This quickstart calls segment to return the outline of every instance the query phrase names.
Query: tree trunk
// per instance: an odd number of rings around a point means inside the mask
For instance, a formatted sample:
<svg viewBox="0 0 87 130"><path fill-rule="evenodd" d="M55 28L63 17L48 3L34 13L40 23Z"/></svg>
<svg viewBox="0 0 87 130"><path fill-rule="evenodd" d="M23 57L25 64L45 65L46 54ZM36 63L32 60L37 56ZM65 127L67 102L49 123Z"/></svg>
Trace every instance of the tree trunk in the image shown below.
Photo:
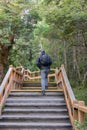
<svg viewBox="0 0 87 130"><path fill-rule="evenodd" d="M11 44L9 46L5 46L5 44L0 43L0 85L2 81L2 80L4 76L5 65L9 64L8 63L8 58L10 50L11 50L14 43L14 36L9 36L8 38Z"/></svg>
<svg viewBox="0 0 87 130"><path fill-rule="evenodd" d="M67 60L66 47L66 41L65 40L63 41L64 45L64 62L66 71L67 73Z"/></svg>
<svg viewBox="0 0 87 130"><path fill-rule="evenodd" d="M86 38L83 32L82 31L83 42L84 40L85 47L87 47L87 36Z"/></svg>
<svg viewBox="0 0 87 130"><path fill-rule="evenodd" d="M4 73L4 66L0 61L0 85L3 79L4 75L3 71Z"/></svg>
<svg viewBox="0 0 87 130"><path fill-rule="evenodd" d="M76 53L76 48L77 47L73 46L73 67L75 71L76 69L80 80L81 75L80 77L80 74L79 67L77 62Z"/></svg>
<svg viewBox="0 0 87 130"><path fill-rule="evenodd" d="M4 76L5 68L5 67L8 63L8 58L9 52L10 50L4 47L3 48L0 53L0 85L2 81Z"/></svg>

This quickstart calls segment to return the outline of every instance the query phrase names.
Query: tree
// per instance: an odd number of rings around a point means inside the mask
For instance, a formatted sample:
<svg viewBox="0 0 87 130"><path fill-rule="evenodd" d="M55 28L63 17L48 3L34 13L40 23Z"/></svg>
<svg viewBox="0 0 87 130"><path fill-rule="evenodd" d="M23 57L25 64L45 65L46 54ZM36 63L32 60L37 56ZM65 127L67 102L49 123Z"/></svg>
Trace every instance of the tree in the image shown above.
<svg viewBox="0 0 87 130"><path fill-rule="evenodd" d="M3 26L1 25L7 34L12 34L15 38L15 42L11 43L7 38L2 35L2 30L0 30L1 37L0 39L4 46L10 46L14 48L9 50L11 50L9 58L9 64L20 65L24 65L27 69L27 67L31 66L31 70L32 70L36 69L35 62L36 57L38 49L41 48L45 49L48 54L52 57L53 61L53 67L59 66L64 63L69 77L71 80L77 79L78 82L74 83L74 85L83 83L85 75L87 70L86 69L87 63L85 62L87 59L87 28L87 1L85 0L72 0L74 1L68 0L33 0L29 1L17 0L13 5L13 0L10 0L10 3L8 0L8 4L4 3L4 6L1 5L1 10L3 13L3 15L0 15L0 19L2 19ZM15 10L17 6L21 7L17 10ZM11 29L10 33L9 33L9 26ZM15 17L15 13L17 17Z"/></svg>
<svg viewBox="0 0 87 130"><path fill-rule="evenodd" d="M44 48L47 49L49 53L50 52L52 51L51 56L57 61L56 62L55 66L56 65L58 61L58 64L63 63L64 63L67 69L67 73L69 74L70 79L77 79L78 82L76 82L81 84L81 83L85 74L86 68L87 65L85 61L87 60L87 38L87 10L87 1L85 0L72 0L74 1L68 0L53 0L55 1L47 0L43 0L43 1L39 3L39 8L38 12L40 17L41 17L41 23L44 19L45 22L44 23L49 26L49 29L50 31L45 32L43 36L43 30L40 34L40 36L47 39L46 41L48 40L49 40L48 45L45 41L44 45ZM59 60L56 60L56 58L60 56ZM50 49L47 47L50 46ZM54 47L55 45L56 47L56 48ZM55 55L52 54L56 53L55 54Z"/></svg>
<svg viewBox="0 0 87 130"><path fill-rule="evenodd" d="M15 43L15 40L18 36L20 32L19 29L20 31L22 21L21 20L21 13L22 7L19 6L16 0L13 4L13 0L8 1L4 1L2 0L0 4L0 83L3 77L5 66L6 65L8 64L8 59L9 53Z"/></svg>
<svg viewBox="0 0 87 130"><path fill-rule="evenodd" d="M29 4L29 8L28 6L22 10L22 27L20 31L19 37L16 39L16 43L10 53L9 60L9 64L11 64L11 63L15 66L21 65L32 70L36 68L37 69L35 66L36 66L35 62L38 49L39 49L39 45L37 41L38 40L34 38L34 30L36 27L37 22L39 18L37 13L38 12L32 9L33 7L30 7L30 5L31 3L27 3L27 5ZM34 4L32 5L34 6Z"/></svg>

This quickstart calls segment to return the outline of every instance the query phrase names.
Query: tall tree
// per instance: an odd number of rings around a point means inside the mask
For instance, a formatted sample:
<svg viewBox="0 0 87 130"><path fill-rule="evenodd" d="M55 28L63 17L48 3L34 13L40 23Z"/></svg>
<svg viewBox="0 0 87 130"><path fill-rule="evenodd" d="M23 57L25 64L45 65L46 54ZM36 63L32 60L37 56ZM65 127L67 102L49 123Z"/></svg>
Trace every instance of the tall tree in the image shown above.
<svg viewBox="0 0 87 130"><path fill-rule="evenodd" d="M68 0L53 0L55 1L48 0L44 0L40 3L38 12L42 20L41 23L44 19L45 23L45 24L49 25L49 30L51 31L48 31L42 35L44 33L40 33L40 36L43 37L44 37L49 40L50 50L48 47L48 51L51 51L52 48L52 52L51 56L54 58L52 59L56 59L56 57L60 56L59 60L56 60L56 62L65 63L65 67L69 69L68 70L67 72L72 79L76 77L79 84L82 81L85 74L87 63L84 61L87 60L87 38L87 1L85 0L72 0L74 1ZM44 47L46 48L47 47L46 43L44 43ZM53 47L55 45L58 51ZM53 54L55 52L56 53L55 58ZM73 64L72 62L73 60ZM57 43L59 44L56 44Z"/></svg>
<svg viewBox="0 0 87 130"><path fill-rule="evenodd" d="M0 3L0 83L3 77L5 66L6 64L7 66L9 53L15 43L15 38L18 37L19 31L21 27L21 13L20 15L22 7L20 9L20 7L16 1L15 0L13 4L13 0L7 0L3 1L3 0Z"/></svg>

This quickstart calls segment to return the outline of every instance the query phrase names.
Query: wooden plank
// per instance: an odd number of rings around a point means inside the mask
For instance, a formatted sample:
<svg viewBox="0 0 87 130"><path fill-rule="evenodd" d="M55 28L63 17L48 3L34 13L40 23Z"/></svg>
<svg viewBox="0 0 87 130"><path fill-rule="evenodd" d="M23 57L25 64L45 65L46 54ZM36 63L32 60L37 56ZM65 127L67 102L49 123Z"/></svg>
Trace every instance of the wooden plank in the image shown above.
<svg viewBox="0 0 87 130"><path fill-rule="evenodd" d="M63 64L61 68L63 77L67 90L69 95L72 101L75 100L76 100L72 89L69 81L65 70Z"/></svg>
<svg viewBox="0 0 87 130"><path fill-rule="evenodd" d="M32 81L26 80L22 82L25 83L31 83L29 84L37 83L35 84L39 83L41 84L41 82L39 81ZM48 82L48 84L57 84L54 82Z"/></svg>
<svg viewBox="0 0 87 130"><path fill-rule="evenodd" d="M6 84L7 84L9 78L11 74L13 68L9 68L9 69L4 78L1 85L0 86L0 93L2 94Z"/></svg>
<svg viewBox="0 0 87 130"><path fill-rule="evenodd" d="M42 87L21 87L24 89L40 89ZM48 89L57 89L57 87L48 87Z"/></svg>
<svg viewBox="0 0 87 130"><path fill-rule="evenodd" d="M11 90L11 92L41 92L43 90L39 89L34 89L36 90ZM45 92L63 92L63 90L61 89L57 90L53 89L55 90L45 90Z"/></svg>
<svg viewBox="0 0 87 130"><path fill-rule="evenodd" d="M83 106L79 106L79 110L83 112L87 113L87 107Z"/></svg>
<svg viewBox="0 0 87 130"><path fill-rule="evenodd" d="M36 81L26 80L22 82L25 83L40 83L41 85L41 81ZM52 81L54 82L47 82L50 84L56 84L56 82Z"/></svg>
<svg viewBox="0 0 87 130"><path fill-rule="evenodd" d="M42 76L38 76L32 77L28 75L24 75L24 79L25 78L27 77L31 80L35 79L33 80L37 79L40 79L41 77ZM51 77L55 77L55 74L50 74L49 73L48 78Z"/></svg>
<svg viewBox="0 0 87 130"><path fill-rule="evenodd" d="M19 84L22 84L22 81L20 80L15 79L17 78L13 78L13 81Z"/></svg>
<svg viewBox="0 0 87 130"><path fill-rule="evenodd" d="M83 112L86 113L87 113L87 107L85 106L79 106L77 103L76 105L75 103L74 108L78 109Z"/></svg>

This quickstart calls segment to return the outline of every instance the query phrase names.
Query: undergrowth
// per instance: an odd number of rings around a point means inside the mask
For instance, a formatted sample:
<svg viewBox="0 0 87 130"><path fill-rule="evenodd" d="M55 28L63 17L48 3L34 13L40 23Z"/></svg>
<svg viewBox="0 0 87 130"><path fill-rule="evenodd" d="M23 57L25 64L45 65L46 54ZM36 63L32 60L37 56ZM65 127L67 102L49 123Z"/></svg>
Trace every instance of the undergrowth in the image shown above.
<svg viewBox="0 0 87 130"><path fill-rule="evenodd" d="M79 86L81 87L77 87L73 89L76 99L80 101L85 101L85 105L87 106L87 87L85 86ZM87 114L85 114L86 118L85 125L87 128ZM77 125L81 125L78 123L77 121ZM78 129L81 130L85 130L83 129Z"/></svg>

